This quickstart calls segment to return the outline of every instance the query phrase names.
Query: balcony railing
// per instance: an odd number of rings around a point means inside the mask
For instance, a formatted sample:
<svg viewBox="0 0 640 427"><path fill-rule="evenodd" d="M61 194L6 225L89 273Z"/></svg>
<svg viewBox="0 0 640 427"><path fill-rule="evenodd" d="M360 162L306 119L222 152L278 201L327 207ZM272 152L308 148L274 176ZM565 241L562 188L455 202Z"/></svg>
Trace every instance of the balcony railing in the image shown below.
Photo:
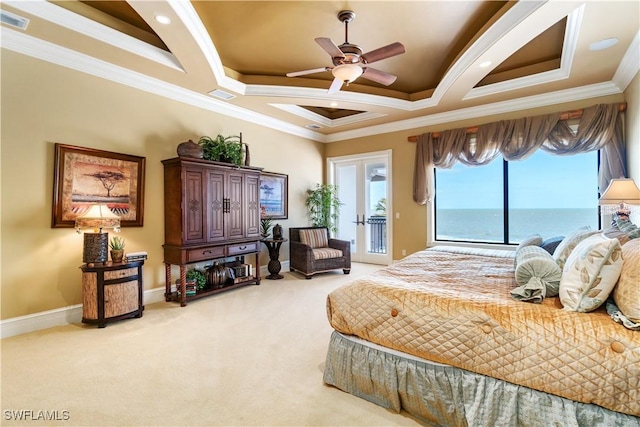
<svg viewBox="0 0 640 427"><path fill-rule="evenodd" d="M387 233L386 230L386 216L372 216L367 219L367 223L369 224L370 236L370 246L368 249L368 253L376 253L385 254L386 252Z"/></svg>

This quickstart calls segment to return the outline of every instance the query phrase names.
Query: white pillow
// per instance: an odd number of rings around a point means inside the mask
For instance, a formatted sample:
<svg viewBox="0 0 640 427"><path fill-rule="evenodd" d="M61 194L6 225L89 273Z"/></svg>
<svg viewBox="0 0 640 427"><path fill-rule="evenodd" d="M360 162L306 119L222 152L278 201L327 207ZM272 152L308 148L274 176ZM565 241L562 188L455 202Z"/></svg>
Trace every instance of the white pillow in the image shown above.
<svg viewBox="0 0 640 427"><path fill-rule="evenodd" d="M626 317L636 323L640 323L640 238L630 240L622 246L622 250L623 264L619 280L613 292L615 304Z"/></svg>
<svg viewBox="0 0 640 427"><path fill-rule="evenodd" d="M565 263L560 283L559 296L564 309L569 311L586 312L593 311L605 302L619 278L623 263L621 247L618 240L608 238L601 234L595 234L583 240L575 246Z"/></svg>
<svg viewBox="0 0 640 427"><path fill-rule="evenodd" d="M577 244L586 238L600 232L596 230L592 230L587 225L577 230L566 236L554 250L553 257L562 270L566 261Z"/></svg>

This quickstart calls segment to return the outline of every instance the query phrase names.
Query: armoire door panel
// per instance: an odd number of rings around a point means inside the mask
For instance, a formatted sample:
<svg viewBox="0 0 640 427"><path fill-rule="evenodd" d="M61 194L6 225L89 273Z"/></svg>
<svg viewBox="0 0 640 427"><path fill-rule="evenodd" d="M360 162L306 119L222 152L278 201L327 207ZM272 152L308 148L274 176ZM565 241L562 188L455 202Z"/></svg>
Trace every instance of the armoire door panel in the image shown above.
<svg viewBox="0 0 640 427"><path fill-rule="evenodd" d="M204 221L205 210L203 192L202 170L191 170L187 169L185 172L185 212L184 219L185 223L184 228L185 232L184 239L185 243L195 243L204 242L205 238Z"/></svg>
<svg viewBox="0 0 640 427"><path fill-rule="evenodd" d="M227 190L226 194L228 207L227 212L227 239L240 238L244 237L243 217L243 174L239 173L231 173L228 175L227 186Z"/></svg>
<svg viewBox="0 0 640 427"><path fill-rule="evenodd" d="M260 179L259 176L253 175L247 175L245 178L245 200L244 204L245 210L244 222L245 226L246 237L260 237L260 215L259 208L260 210L259 197L259 183Z"/></svg>

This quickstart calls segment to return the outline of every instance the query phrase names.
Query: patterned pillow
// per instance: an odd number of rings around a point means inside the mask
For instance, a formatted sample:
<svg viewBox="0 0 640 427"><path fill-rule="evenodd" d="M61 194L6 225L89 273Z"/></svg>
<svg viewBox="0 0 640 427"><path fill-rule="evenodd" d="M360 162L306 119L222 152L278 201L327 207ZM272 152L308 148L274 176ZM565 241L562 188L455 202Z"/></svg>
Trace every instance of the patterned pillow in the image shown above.
<svg viewBox="0 0 640 427"><path fill-rule="evenodd" d="M623 264L619 280L613 292L614 301L622 313L633 322L640 323L640 239L635 239L625 243L622 247Z"/></svg>
<svg viewBox="0 0 640 427"><path fill-rule="evenodd" d="M559 296L564 309L569 311L586 312L593 311L605 302L619 278L623 263L621 246L618 240L608 238L601 234L595 234L581 241L571 253L565 263L560 284Z"/></svg>
<svg viewBox="0 0 640 427"><path fill-rule="evenodd" d="M316 229L308 229L300 230L299 234L300 236L300 242L311 247L312 249L319 248L328 247L328 241L326 229L322 228Z"/></svg>
<svg viewBox="0 0 640 427"><path fill-rule="evenodd" d="M578 243L587 238L600 232L596 230L592 230L588 227L583 227L568 235L562 240L553 253L553 257L556 261L561 269L564 269L565 262Z"/></svg>
<svg viewBox="0 0 640 427"><path fill-rule="evenodd" d="M518 250L526 246L540 246L543 241L542 236L538 234L532 234L521 241L517 247L516 250Z"/></svg>

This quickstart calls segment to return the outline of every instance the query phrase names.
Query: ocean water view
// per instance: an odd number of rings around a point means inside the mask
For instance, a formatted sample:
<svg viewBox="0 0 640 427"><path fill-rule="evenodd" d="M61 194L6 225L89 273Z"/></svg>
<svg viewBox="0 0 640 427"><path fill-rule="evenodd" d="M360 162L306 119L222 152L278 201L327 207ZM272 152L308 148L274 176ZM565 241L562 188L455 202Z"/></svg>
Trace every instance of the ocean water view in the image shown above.
<svg viewBox="0 0 640 427"><path fill-rule="evenodd" d="M557 236L564 236L583 226L589 226L593 229L599 229L598 209L595 207L582 209L510 209L509 214L509 243L518 243L527 236L537 233L545 239ZM436 240L447 240L489 242L503 243L503 211L499 209L436 209ZM604 228L609 224L603 224Z"/></svg>

